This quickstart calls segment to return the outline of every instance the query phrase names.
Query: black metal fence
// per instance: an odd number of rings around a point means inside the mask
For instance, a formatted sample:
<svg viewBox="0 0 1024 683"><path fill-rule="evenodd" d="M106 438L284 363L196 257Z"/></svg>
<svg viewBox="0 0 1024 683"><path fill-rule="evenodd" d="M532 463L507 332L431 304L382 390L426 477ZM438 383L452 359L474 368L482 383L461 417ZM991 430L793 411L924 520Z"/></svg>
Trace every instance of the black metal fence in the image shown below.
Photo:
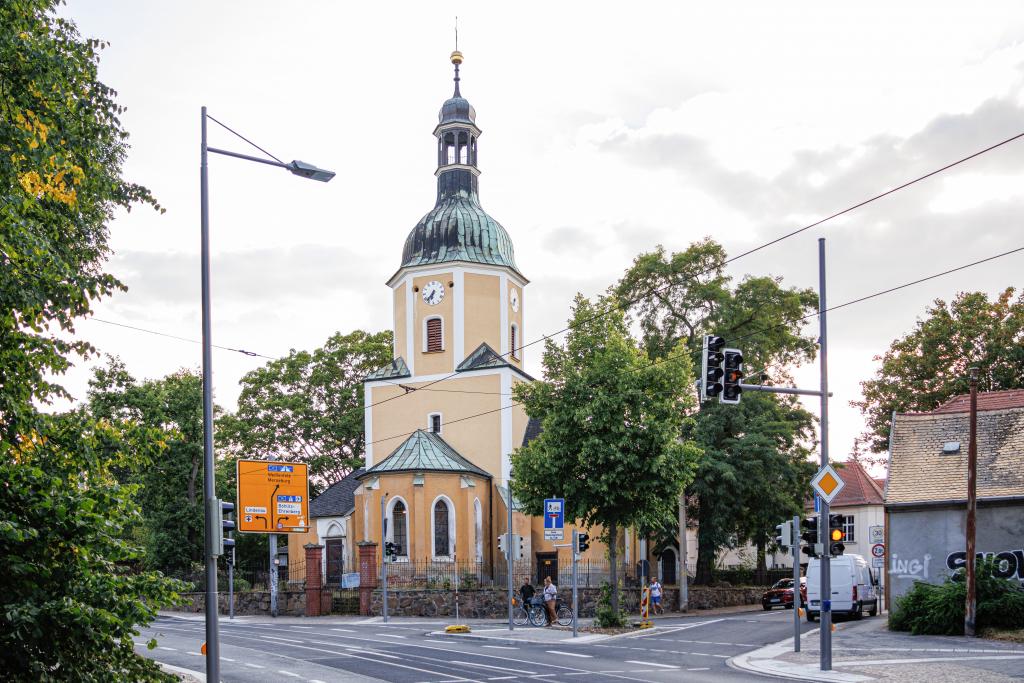
<svg viewBox="0 0 1024 683"><path fill-rule="evenodd" d="M463 590L484 587L503 587L507 585L507 567L501 564L494 568L483 562L461 561L405 560L388 563L386 569L389 589L453 589L457 587ZM524 584L540 585L545 575L550 575L557 585L570 586L572 579L572 562L568 558L551 565L524 560L513 562L513 584L517 589ZM602 583L609 582L611 575L608 561L580 560L577 569L578 585L582 587L599 587ZM625 587L639 586L637 567L625 564L618 566L617 579Z"/></svg>

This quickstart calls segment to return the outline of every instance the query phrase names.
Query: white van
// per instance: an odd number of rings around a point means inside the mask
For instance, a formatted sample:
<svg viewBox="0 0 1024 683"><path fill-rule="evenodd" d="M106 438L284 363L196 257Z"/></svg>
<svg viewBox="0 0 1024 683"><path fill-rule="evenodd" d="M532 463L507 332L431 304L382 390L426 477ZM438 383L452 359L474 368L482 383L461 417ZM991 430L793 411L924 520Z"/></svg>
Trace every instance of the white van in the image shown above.
<svg viewBox="0 0 1024 683"><path fill-rule="evenodd" d="M865 610L873 617L879 612L879 588L876 574L862 556L853 554L845 554L830 559L831 613L849 615L856 619L861 619ZM817 621L821 610L820 558L812 558L806 571L807 609L807 621Z"/></svg>

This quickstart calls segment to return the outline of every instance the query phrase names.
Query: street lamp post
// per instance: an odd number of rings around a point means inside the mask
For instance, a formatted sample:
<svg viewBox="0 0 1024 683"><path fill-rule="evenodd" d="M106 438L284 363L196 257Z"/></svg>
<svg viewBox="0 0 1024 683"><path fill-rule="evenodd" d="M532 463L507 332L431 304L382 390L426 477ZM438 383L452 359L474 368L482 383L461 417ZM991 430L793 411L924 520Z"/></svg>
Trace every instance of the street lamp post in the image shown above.
<svg viewBox="0 0 1024 683"><path fill-rule="evenodd" d="M234 134L242 137L208 115L204 105L201 109L201 275L202 346L204 477L205 537L206 596L205 607L206 659L206 680L215 683L220 682L219 665L217 564L220 549L214 547L213 527L217 522L213 444L212 353L210 303L208 157L209 152L284 168L296 175L326 183L336 174L298 160L286 163L278 159L271 160L210 147L207 143L207 120L212 119Z"/></svg>

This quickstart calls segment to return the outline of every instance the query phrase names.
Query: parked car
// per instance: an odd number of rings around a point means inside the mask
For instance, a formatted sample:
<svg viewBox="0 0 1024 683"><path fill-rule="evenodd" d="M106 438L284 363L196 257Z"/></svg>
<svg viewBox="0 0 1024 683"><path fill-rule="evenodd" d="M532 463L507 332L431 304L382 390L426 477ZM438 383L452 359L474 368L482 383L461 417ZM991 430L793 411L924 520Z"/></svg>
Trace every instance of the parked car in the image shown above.
<svg viewBox="0 0 1024 683"><path fill-rule="evenodd" d="M877 576L863 556L852 554L844 554L830 559L831 610L833 614L847 615L855 619L861 619L865 610L872 616L877 615L879 608L879 589ZM821 558L811 558L807 570L807 621L816 621L819 617L821 609L820 570Z"/></svg>
<svg viewBox="0 0 1024 683"><path fill-rule="evenodd" d="M793 608L794 602L794 593L793 589L794 583L793 579L782 579L777 582L765 592L762 597L762 603L763 609L767 611L775 607ZM806 579L801 576L800 583L800 587L801 599L804 595Z"/></svg>

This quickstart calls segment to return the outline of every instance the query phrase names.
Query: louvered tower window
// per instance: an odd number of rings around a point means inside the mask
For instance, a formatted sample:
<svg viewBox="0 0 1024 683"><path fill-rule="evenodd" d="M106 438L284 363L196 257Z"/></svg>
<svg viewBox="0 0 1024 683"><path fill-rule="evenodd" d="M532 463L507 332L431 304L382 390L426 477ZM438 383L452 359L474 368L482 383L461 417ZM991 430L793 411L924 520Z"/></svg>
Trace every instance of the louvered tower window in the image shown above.
<svg viewBox="0 0 1024 683"><path fill-rule="evenodd" d="M510 330L510 356L518 360L519 356L519 350L518 327L516 324L512 324Z"/></svg>
<svg viewBox="0 0 1024 683"><path fill-rule="evenodd" d="M440 317L431 318L426 321L426 352L439 352L443 350L443 322Z"/></svg>

